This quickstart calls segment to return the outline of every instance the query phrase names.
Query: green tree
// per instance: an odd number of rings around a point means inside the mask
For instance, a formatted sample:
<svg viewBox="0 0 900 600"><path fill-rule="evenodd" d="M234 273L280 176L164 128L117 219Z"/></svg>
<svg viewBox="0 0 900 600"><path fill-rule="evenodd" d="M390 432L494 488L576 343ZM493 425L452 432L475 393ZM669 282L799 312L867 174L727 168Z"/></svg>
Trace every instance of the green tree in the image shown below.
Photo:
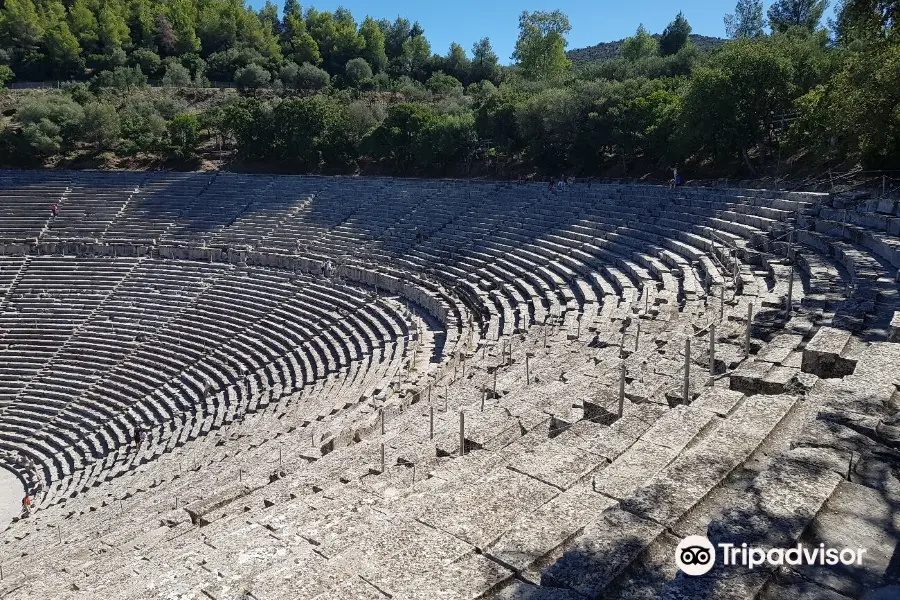
<svg viewBox="0 0 900 600"><path fill-rule="evenodd" d="M682 12L679 12L675 19L665 28L659 40L659 51L662 56L667 56L676 54L688 43L690 34L692 29Z"/></svg>
<svg viewBox="0 0 900 600"><path fill-rule="evenodd" d="M474 44L472 50L473 58L471 62L471 81L476 82L486 80L490 81L496 85L500 83L500 69L498 57L492 48L489 38L485 37Z"/></svg>
<svg viewBox="0 0 900 600"><path fill-rule="evenodd" d="M67 95L54 93L28 99L21 104L13 117L13 122L20 126L25 144L25 151L45 156L57 153L69 148L82 130L84 117L84 109Z"/></svg>
<svg viewBox="0 0 900 600"><path fill-rule="evenodd" d="M828 5L828 0L776 0L769 8L767 14L770 26L775 31L783 32L793 27L800 27L812 32L817 28Z"/></svg>
<svg viewBox="0 0 900 600"><path fill-rule="evenodd" d="M130 55L130 65L139 67L143 73L152 78L158 77L162 68L162 61L160 56L156 53L146 48L139 48Z"/></svg>
<svg viewBox="0 0 900 600"><path fill-rule="evenodd" d="M621 51L622 55L626 60L635 61L653 56L658 53L659 45L656 39L651 36L644 26L640 24L634 36L625 39L622 44Z"/></svg>
<svg viewBox="0 0 900 600"><path fill-rule="evenodd" d="M406 75L420 81L424 80L426 76L426 68L431 56L431 47L424 35L412 36L404 42L402 52L397 64L399 68L399 74Z"/></svg>
<svg viewBox="0 0 900 600"><path fill-rule="evenodd" d="M109 103L97 102L90 102L84 106L84 115L82 123L82 139L94 145L100 149L110 149L117 143L120 135L120 119L115 106Z"/></svg>
<svg viewBox="0 0 900 600"><path fill-rule="evenodd" d="M364 41L364 47L362 51L362 56L371 67L375 73L381 72L387 67L388 59L385 48L385 35L375 20L367 16L361 25L359 32Z"/></svg>
<svg viewBox="0 0 900 600"><path fill-rule="evenodd" d="M195 113L183 113L174 117L169 123L167 128L170 142L171 153L180 158L187 158L195 153L200 141L200 123Z"/></svg>
<svg viewBox="0 0 900 600"><path fill-rule="evenodd" d="M465 84L469 83L471 79L472 64L466 53L465 49L456 42L451 43L447 54L442 60L444 72Z"/></svg>
<svg viewBox="0 0 900 600"><path fill-rule="evenodd" d="M440 96L455 95L462 95L463 87L461 82L452 76L439 71L431 76L426 82L426 87L433 93Z"/></svg>
<svg viewBox="0 0 900 600"><path fill-rule="evenodd" d="M45 32L43 40L43 46L50 68L48 74L52 77L63 79L81 75L84 71L85 63L81 56L81 51L78 41L69 29L63 4L57 0L53 0L44 5L44 14Z"/></svg>
<svg viewBox="0 0 900 600"><path fill-rule="evenodd" d="M265 69L257 64L251 64L246 67L236 70L234 77L234 81L240 90L245 91L254 91L266 86L271 82L271 74Z"/></svg>
<svg viewBox="0 0 900 600"><path fill-rule="evenodd" d="M10 67L6 65L0 65L0 89L4 89L6 82L10 81L14 77L14 73Z"/></svg>
<svg viewBox="0 0 900 600"><path fill-rule="evenodd" d="M141 96L134 96L128 98L120 111L120 123L121 136L124 146L123 150L130 155L141 152L154 152L164 149L167 133L167 121L156 106L152 102Z"/></svg>
<svg viewBox="0 0 900 600"><path fill-rule="evenodd" d="M147 78L141 71L139 67L118 67L112 70L102 71L92 78L91 83L91 87L95 93L103 89L128 90L146 86L147 82Z"/></svg>
<svg viewBox="0 0 900 600"><path fill-rule="evenodd" d="M348 61L345 68L345 72L346 78L349 84L354 87L358 87L362 81L371 78L373 75L372 70L368 63L362 58L356 58Z"/></svg>
<svg viewBox="0 0 900 600"><path fill-rule="evenodd" d="M305 171L317 171L324 167L344 166L353 162L357 154L350 131L350 127L345 108L338 103L323 96L319 95L307 98L295 98L283 101L273 110L273 121L277 124L274 135L273 152L275 157Z"/></svg>
<svg viewBox="0 0 900 600"><path fill-rule="evenodd" d="M40 70L45 59L39 48L44 34L43 26L35 6L32 0L5 0L5 4L0 11L0 48L9 48L12 55L12 67L19 76L24 78L33 75L41 76Z"/></svg>
<svg viewBox="0 0 900 600"><path fill-rule="evenodd" d="M305 63L298 68L293 80L292 88L309 92L321 90L329 86L330 81L330 75L324 70L308 63Z"/></svg>
<svg viewBox="0 0 900 600"><path fill-rule="evenodd" d="M738 0L733 14L726 14L724 18L726 33L730 38L740 38L744 37L753 38L757 38L764 35L764 29L763 7L762 0Z"/></svg>
<svg viewBox="0 0 900 600"><path fill-rule="evenodd" d="M775 116L789 108L793 92L793 72L791 62L778 51L776 46L763 40L740 39L725 45L709 66L696 69L684 99L683 117L684 123L684 137L695 150L718 159L741 158L750 171L754 170L749 155L750 150L758 147L766 141Z"/></svg>
<svg viewBox="0 0 900 600"><path fill-rule="evenodd" d="M567 71L571 65L565 53L567 42L565 37L571 30L568 17L560 11L550 12L537 11L532 13L523 10L519 20L519 33L512 58L517 61L525 77L531 79L544 79L557 77Z"/></svg>
<svg viewBox="0 0 900 600"><path fill-rule="evenodd" d="M162 79L162 85L166 87L189 87L192 83L190 71L179 63L171 63L166 68L165 73Z"/></svg>

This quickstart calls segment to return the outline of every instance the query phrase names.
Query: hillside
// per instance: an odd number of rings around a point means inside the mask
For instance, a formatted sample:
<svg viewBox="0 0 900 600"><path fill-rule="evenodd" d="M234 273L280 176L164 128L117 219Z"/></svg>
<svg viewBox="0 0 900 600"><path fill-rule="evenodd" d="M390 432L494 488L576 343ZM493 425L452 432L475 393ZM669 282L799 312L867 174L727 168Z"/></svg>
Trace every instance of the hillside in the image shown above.
<svg viewBox="0 0 900 600"><path fill-rule="evenodd" d="M575 64L581 64L594 61L611 59L619 57L621 45L624 40L619 40L610 42L602 42L593 46L568 51L566 56ZM726 40L722 38L691 34L690 38L692 43L698 48L703 51L710 51L723 44ZM660 38L659 34L654 34L654 38Z"/></svg>

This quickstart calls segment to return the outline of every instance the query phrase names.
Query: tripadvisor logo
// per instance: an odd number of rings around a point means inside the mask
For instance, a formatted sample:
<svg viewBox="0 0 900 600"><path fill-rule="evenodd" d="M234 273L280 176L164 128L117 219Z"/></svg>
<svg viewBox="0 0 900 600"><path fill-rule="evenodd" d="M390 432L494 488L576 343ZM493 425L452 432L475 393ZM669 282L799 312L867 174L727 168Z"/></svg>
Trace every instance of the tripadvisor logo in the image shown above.
<svg viewBox="0 0 900 600"><path fill-rule="evenodd" d="M693 535L685 538L680 542L676 548L675 556L676 564L681 571L688 575L697 576L707 573L713 566L715 562L715 549L712 543L704 536Z"/></svg>
<svg viewBox="0 0 900 600"><path fill-rule="evenodd" d="M765 548L751 547L746 544L720 543L715 546L704 536L693 535L685 538L676 546L675 555L676 566L687 575L696 576L703 575L710 571L716 562L717 547L722 566L740 566L753 569L762 565L776 566L791 565L817 565L821 566L850 565L861 565L866 548L827 548L824 543L817 546L807 546L800 543L790 548Z"/></svg>

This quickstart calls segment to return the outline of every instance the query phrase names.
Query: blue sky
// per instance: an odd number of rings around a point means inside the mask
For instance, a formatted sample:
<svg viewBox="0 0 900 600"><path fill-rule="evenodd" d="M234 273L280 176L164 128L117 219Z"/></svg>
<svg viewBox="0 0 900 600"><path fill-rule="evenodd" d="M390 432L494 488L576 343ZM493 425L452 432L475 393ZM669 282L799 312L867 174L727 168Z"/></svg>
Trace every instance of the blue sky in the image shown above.
<svg viewBox="0 0 900 600"><path fill-rule="evenodd" d="M333 10L342 4L350 10L359 22L367 14L377 18L394 19L399 15L421 23L435 53L445 54L450 42L457 41L469 52L473 43L484 36L488 36L502 63L509 64L517 33L518 17L522 10L552 10L558 8L569 16L572 30L569 36L569 49L584 47L603 41L619 40L632 34L641 22L652 33L661 32L681 9L697 34L725 37L723 15L734 10L734 0L719 2L707 0L679 0L678 4L661 0L617 1L577 0L529 1L515 0L381 0L376 2L360 0L320 0L312 2L300 0L304 11L309 5L321 10ZM256 9L264 4L264 0L250 0ZM771 0L764 0L767 9ZM284 0L274 0L281 6Z"/></svg>

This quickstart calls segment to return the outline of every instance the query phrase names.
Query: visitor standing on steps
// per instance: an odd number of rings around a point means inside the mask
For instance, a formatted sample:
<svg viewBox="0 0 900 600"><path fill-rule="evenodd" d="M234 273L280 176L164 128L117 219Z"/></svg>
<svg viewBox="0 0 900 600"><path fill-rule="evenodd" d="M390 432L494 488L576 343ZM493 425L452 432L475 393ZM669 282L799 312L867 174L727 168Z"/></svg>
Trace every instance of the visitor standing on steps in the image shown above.
<svg viewBox="0 0 900 600"><path fill-rule="evenodd" d="M33 506L33 501L30 495L27 492L22 501L22 510L23 516L27 517L30 516L31 511Z"/></svg>
<svg viewBox="0 0 900 600"><path fill-rule="evenodd" d="M53 203L50 208L51 213L51 217L54 218L56 217L58 212L58 208L57 204Z"/></svg>

